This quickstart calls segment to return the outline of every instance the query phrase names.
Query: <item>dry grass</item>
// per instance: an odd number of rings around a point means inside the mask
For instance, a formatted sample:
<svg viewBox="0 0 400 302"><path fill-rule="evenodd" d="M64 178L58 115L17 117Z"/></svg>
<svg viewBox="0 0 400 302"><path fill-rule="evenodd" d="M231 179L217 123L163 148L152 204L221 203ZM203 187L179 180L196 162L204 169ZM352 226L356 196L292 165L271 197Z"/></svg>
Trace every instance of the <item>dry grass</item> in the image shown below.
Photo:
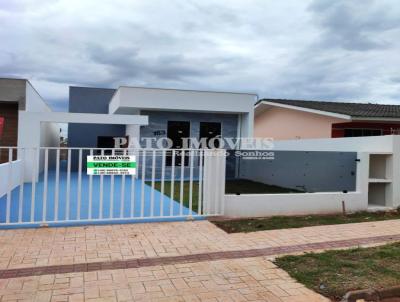
<svg viewBox="0 0 400 302"><path fill-rule="evenodd" d="M378 247L336 251L329 251L317 254L312 253L299 256L286 256L276 259L276 264L280 267L288 272L291 276L311 289L320 293L323 295L335 300L340 300L346 292L351 290L368 289L368 288L381 289L400 285L400 243L396 243Z"/></svg>

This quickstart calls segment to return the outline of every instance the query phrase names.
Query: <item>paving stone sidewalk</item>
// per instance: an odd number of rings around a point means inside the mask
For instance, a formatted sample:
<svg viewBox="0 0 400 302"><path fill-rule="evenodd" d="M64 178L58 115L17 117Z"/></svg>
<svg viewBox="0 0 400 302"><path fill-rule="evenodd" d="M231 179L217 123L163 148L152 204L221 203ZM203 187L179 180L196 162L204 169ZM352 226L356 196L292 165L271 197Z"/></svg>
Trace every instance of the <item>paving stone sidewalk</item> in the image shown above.
<svg viewBox="0 0 400 302"><path fill-rule="evenodd" d="M0 280L0 301L36 301L40 302L59 301L113 301L117 302L128 301L212 301L216 302L229 301L310 302L328 301L327 299L306 288L289 277L287 273L280 269L263 257L229 260L221 260L198 263L192 263L119 270L110 270L81 273L74 273L17 278Z"/></svg>
<svg viewBox="0 0 400 302"><path fill-rule="evenodd" d="M223 301L326 301L326 299L292 280L284 271L276 267L267 256L316 250L380 244L400 240L400 220L386 221L255 232L247 233L228 234L207 221L118 225L38 229L0 230L0 301Z"/></svg>
<svg viewBox="0 0 400 302"><path fill-rule="evenodd" d="M347 240L382 237L382 242L391 241L389 237L400 235L400 220L389 220L385 221L324 226L245 233L228 234L211 223L207 221L156 223L58 228L6 230L0 230L0 269L8 269L32 267L40 267L52 265L66 265L121 260L193 255L213 252L236 251L278 247L283 247L317 243L323 243ZM359 244L356 240L354 246Z"/></svg>

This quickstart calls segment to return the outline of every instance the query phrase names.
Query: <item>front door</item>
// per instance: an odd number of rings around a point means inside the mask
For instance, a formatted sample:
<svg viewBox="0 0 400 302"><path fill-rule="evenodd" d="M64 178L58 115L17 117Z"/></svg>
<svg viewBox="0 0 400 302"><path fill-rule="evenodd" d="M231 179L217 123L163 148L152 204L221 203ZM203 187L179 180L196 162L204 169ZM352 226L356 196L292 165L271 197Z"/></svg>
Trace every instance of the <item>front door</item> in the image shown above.
<svg viewBox="0 0 400 302"><path fill-rule="evenodd" d="M183 138L190 138L190 122L184 121L168 121L167 136L172 142L172 149L181 149L183 146ZM180 151L175 158L175 166L181 166L182 160L182 156L184 156ZM172 162L172 156L169 154L166 159L167 161L167 165L171 166ZM188 165L188 159L185 155L184 161L184 166Z"/></svg>
<svg viewBox="0 0 400 302"><path fill-rule="evenodd" d="M219 141L217 140L211 145L213 146L209 146L209 142L212 138L221 137L221 123L213 122L200 122L200 141L202 138L206 138L207 146L212 147L219 148Z"/></svg>

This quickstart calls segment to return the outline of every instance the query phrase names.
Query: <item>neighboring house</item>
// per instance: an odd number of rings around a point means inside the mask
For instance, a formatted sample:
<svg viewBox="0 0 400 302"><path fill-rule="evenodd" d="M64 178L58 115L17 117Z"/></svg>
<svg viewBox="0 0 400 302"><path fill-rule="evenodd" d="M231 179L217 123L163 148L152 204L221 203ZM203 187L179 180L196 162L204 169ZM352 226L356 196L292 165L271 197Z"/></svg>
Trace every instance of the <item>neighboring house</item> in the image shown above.
<svg viewBox="0 0 400 302"><path fill-rule="evenodd" d="M16 79L0 78L0 146L23 146L23 140L21 136L21 130L19 127L21 120L20 112L50 112L51 110L33 87L28 80L22 79ZM47 134L37 138L40 146L57 146L58 141L59 129L56 124L41 123L40 127L42 132ZM0 153L0 163L8 161L8 153L4 151ZM30 129L25 129L29 132Z"/></svg>
<svg viewBox="0 0 400 302"><path fill-rule="evenodd" d="M391 105L360 103L329 102L315 101L271 99L260 99L255 106L254 136L259 137L271 137L277 140L304 139L313 138L327 138L388 135L400 133L400 105Z"/></svg>

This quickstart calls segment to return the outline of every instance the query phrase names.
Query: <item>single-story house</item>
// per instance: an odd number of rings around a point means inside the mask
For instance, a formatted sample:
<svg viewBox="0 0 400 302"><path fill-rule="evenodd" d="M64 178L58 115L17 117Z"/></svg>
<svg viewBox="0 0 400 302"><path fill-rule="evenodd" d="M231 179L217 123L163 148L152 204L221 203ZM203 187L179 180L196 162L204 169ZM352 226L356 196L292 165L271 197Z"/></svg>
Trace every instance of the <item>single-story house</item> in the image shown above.
<svg viewBox="0 0 400 302"><path fill-rule="evenodd" d="M117 89L111 89L80 87L70 87L69 94L69 113L83 113L106 114L115 116L124 115L134 115L145 116L149 119L147 125L105 125L101 123L83 126L82 124L70 123L68 130L68 147L82 147L105 148L113 147L114 143L113 137L142 138L170 138L173 143L172 148L180 148L182 144L181 139L187 137L200 138L225 137L253 137L253 104L258 100L255 94L185 90L148 88L122 86Z"/></svg>
<svg viewBox="0 0 400 302"><path fill-rule="evenodd" d="M260 99L255 105L255 110L254 133L255 137L271 137L278 140L350 137L387 135L400 133L400 105L390 105L366 103L356 103L334 102L294 100L278 99Z"/></svg>
<svg viewBox="0 0 400 302"><path fill-rule="evenodd" d="M69 112L53 112L27 79L10 79L2 78L0 82L0 117L3 121L4 129L0 146L16 146L25 148L54 147L60 145L60 123L68 123L68 147L95 148L114 148L114 137L124 137L128 139L153 138L167 137L172 139L174 148L181 148L181 138L188 137L202 138L225 137L237 138L242 137L252 137L254 125L253 107L258 98L256 94L224 92L147 88L121 86L117 89L111 89L84 87L70 87L69 96ZM4 150L1 154L1 163L10 160ZM43 169L41 160L41 165L39 171ZM33 167L26 167L28 171Z"/></svg>
<svg viewBox="0 0 400 302"><path fill-rule="evenodd" d="M134 177L92 177L85 172L87 156L99 148L109 149L114 148L114 137L125 137L129 140L145 138L172 138L173 148L181 149L181 138L201 138L228 137L232 138L253 137L254 103L258 100L255 94L128 87L109 89L82 87L70 87L68 112L52 112L41 97L27 80L4 79L0 82L0 115L5 121L5 135L13 139L0 144L0 150L4 150L4 163L0 163L0 224L16 223L35 224L46 221L52 223L94 219L98 221L137 219L180 219L194 214L194 210L217 214L222 210L223 192L221 184L225 179L225 158L217 155L206 156L200 152L158 152L154 149L129 150L135 156L138 167ZM173 182L180 179L181 197L169 197L155 189L155 181L169 180ZM60 147L60 124L68 124L68 150L42 147ZM194 181L202 182L196 189L203 198L196 207L193 199ZM185 180L189 180L190 186L188 205L183 204ZM7 146L18 146L18 152L14 149ZM213 206L209 206L212 196Z"/></svg>
<svg viewBox="0 0 400 302"><path fill-rule="evenodd" d="M69 94L69 113L102 114L114 117L123 116L135 116L146 118L146 123L140 124L102 124L100 118L98 123L87 125L79 123L68 123L68 147L101 148L113 148L115 144L114 137L125 137L130 147L136 148L138 142L143 148L156 147L156 139L167 138L171 140L173 149L180 149L184 138L203 139L208 140L217 137L235 139L245 137L253 137L254 104L257 100L257 95L244 93L219 92L133 87L122 86L117 89L110 89L83 87L70 87ZM151 158L147 156L146 174L151 173ZM189 167L189 158L185 156L184 160L185 172ZM182 157L177 156L176 169L182 164ZM172 166L172 158L167 156L167 166ZM76 169L77 160L72 159L72 169ZM157 169L156 175L160 174L162 170ZM171 173L171 169L166 169L167 174ZM137 140L133 145L132 140Z"/></svg>

